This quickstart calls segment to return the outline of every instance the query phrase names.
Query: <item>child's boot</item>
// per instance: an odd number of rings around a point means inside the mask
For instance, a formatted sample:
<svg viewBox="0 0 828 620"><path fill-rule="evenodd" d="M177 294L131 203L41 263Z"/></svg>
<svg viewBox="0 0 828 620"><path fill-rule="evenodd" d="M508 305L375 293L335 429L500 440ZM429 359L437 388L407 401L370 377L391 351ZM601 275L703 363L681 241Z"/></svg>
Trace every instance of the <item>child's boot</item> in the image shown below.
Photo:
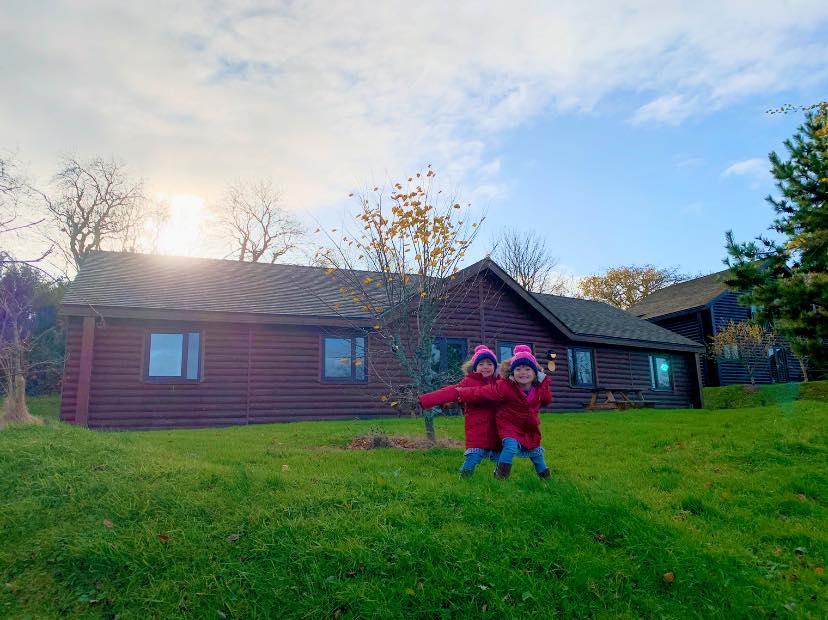
<svg viewBox="0 0 828 620"><path fill-rule="evenodd" d="M539 478L545 480L549 479L551 477L551 473L549 468L546 468L546 469L538 473Z"/></svg>
<svg viewBox="0 0 828 620"><path fill-rule="evenodd" d="M498 463L496 469L494 473L495 478L502 480L505 480L509 478L510 472L513 464L505 463Z"/></svg>

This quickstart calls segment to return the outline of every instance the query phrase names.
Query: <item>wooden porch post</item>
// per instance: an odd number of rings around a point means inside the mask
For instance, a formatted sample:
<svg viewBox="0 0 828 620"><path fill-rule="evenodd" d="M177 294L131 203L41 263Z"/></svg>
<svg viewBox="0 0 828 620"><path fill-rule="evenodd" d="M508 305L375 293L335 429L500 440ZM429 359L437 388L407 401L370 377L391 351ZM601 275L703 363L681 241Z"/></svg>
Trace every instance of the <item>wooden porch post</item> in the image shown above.
<svg viewBox="0 0 828 620"><path fill-rule="evenodd" d="M87 427L88 417L94 342L95 327L96 321L95 317L84 317L82 335L79 370L76 407L75 416L75 424Z"/></svg>
<svg viewBox="0 0 828 620"><path fill-rule="evenodd" d="M693 359L695 363L696 371L695 373L696 379L697 397L695 405L700 409L704 409L704 400L703 383L701 371L701 359L699 353L695 353Z"/></svg>

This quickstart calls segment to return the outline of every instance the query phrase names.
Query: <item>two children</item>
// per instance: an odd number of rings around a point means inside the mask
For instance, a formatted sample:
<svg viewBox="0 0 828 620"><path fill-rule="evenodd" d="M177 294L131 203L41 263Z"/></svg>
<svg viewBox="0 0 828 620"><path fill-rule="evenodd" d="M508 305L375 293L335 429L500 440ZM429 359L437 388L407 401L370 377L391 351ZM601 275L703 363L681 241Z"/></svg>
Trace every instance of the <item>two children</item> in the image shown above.
<svg viewBox="0 0 828 620"><path fill-rule="evenodd" d="M496 433L502 444L494 475L501 480L509 477L514 456L530 457L540 478L548 480L550 472L544 461L544 452L541 444L539 409L551 403L550 379L541 372L529 346L516 345L512 358L501 363L500 377L494 380L482 377L482 374L473 372L480 366L480 359L475 359L485 349L496 360L492 351L482 345L476 348L468 369L473 370L457 385L419 396L420 405L425 408L459 400L466 407L466 461L461 469L461 475L470 475L474 468L485 457L494 458L493 453L470 452L480 458L469 460L470 450L492 450L492 442L485 446L469 445L483 442L473 433L471 443L469 438L470 421L468 416L471 410L476 417L471 425L475 430L485 415L491 415L494 420ZM481 379L470 379L473 374L481 374Z"/></svg>

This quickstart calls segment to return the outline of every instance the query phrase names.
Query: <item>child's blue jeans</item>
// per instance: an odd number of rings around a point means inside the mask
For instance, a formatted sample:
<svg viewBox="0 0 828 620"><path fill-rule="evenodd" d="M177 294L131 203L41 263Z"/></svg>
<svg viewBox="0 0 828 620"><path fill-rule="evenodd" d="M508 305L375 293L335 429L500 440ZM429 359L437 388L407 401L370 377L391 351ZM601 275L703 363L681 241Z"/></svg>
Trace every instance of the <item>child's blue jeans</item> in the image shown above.
<svg viewBox="0 0 828 620"><path fill-rule="evenodd" d="M532 449L525 449L515 438L504 438L502 442L502 450L499 457L498 463L508 464L512 464L512 461L515 456L528 458L532 461L537 473L541 473L547 469L544 459L544 451L543 447L539 447Z"/></svg>
<svg viewBox="0 0 828 620"><path fill-rule="evenodd" d="M490 459L496 463L500 454L498 451L479 448L469 448L464 452L465 460L460 469L460 473L467 472L473 472L477 465L485 459Z"/></svg>

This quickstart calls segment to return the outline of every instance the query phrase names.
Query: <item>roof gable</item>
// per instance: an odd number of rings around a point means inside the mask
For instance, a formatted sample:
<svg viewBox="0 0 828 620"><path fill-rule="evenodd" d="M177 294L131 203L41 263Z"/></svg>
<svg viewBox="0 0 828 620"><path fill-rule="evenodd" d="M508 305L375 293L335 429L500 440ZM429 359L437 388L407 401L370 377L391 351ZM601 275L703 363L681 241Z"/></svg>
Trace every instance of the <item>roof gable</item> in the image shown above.
<svg viewBox="0 0 828 620"><path fill-rule="evenodd" d="M650 319L681 312L704 307L729 290L724 281L728 274L729 270L723 271L675 284L653 292L640 302L629 308L629 312L645 319Z"/></svg>

